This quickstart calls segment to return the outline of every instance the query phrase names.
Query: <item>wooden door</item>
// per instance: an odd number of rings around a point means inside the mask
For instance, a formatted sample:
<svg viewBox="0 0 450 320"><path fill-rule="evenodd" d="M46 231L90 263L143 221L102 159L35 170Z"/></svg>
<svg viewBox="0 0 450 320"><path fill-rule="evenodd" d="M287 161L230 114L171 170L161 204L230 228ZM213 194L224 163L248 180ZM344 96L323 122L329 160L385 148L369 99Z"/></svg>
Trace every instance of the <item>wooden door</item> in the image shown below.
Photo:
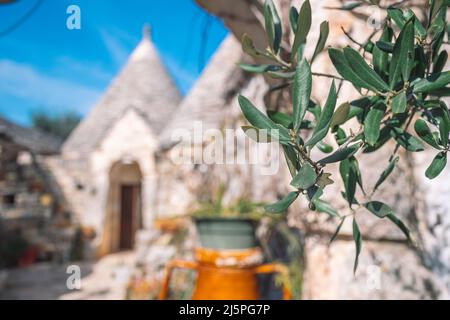
<svg viewBox="0 0 450 320"><path fill-rule="evenodd" d="M121 185L121 204L120 239L120 250L128 250L133 248L135 231L138 225L139 214L138 212L139 208L139 204L140 190L139 186L131 185Z"/></svg>

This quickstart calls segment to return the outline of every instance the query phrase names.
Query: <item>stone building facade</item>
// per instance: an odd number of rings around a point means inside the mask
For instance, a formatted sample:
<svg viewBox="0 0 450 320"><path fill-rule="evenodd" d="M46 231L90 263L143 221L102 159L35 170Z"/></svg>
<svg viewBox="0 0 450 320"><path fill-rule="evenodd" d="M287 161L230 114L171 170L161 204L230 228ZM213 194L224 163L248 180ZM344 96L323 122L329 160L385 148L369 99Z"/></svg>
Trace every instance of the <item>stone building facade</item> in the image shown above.
<svg viewBox="0 0 450 320"><path fill-rule="evenodd" d="M64 210L61 194L42 161L43 157L59 153L60 141L37 130L22 127L0 118L0 268L13 266L19 263L27 263L27 261L20 261L21 256L24 260L28 252L27 260L40 259L66 259L70 253L71 247L71 241L74 231L72 227L70 212Z"/></svg>

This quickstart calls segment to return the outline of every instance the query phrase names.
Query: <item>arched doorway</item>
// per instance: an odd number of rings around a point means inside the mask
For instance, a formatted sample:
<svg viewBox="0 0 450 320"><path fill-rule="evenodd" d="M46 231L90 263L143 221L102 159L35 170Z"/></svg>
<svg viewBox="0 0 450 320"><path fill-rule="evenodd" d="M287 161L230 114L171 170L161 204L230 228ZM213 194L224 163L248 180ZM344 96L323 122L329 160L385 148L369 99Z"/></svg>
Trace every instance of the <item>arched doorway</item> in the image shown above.
<svg viewBox="0 0 450 320"><path fill-rule="evenodd" d="M138 163L131 161L121 161L115 163L111 168L109 176L109 189L106 216L105 239L109 245L109 252L114 252L133 249L134 244L135 234L142 226L141 199L141 185L142 175Z"/></svg>

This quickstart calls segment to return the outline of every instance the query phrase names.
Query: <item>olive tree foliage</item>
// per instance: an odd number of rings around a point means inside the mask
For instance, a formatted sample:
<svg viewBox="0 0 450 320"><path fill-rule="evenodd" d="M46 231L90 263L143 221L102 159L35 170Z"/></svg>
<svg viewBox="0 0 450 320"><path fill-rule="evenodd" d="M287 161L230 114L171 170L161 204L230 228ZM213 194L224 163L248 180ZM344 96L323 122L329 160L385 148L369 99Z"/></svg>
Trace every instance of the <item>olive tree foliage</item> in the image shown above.
<svg viewBox="0 0 450 320"><path fill-rule="evenodd" d="M284 80L282 87L291 86L292 106L290 112L269 112L264 114L243 96L239 96L239 103L243 114L251 126L242 127L247 135L261 143L275 141L281 144L292 178L291 185L295 190L279 201L266 207L266 211L272 213L284 213L299 196L304 196L309 202L310 209L325 213L337 219L337 229L331 241L338 235L341 227L347 218L353 219L353 236L356 246L355 271L357 267L362 240L356 213L363 209L381 219L388 219L402 231L408 240L413 241L409 229L396 215L389 205L375 199L375 192L395 169L399 159L397 153L401 147L408 152L422 152L426 143L437 151L425 174L430 179L436 178L445 168L449 150L450 112L442 98L449 95L450 71L444 70L447 60L448 30L446 13L450 0L430 0L428 7L428 15L425 22L420 21L411 9L404 6L405 1L387 8L380 32L372 34L364 44L360 44L356 50L350 46L343 48L328 48L328 55L340 77L329 75L333 80L325 103L322 107L311 99L312 77L324 75L311 73L311 65L319 53L324 50L329 32L329 25L327 21L320 23L320 35L315 45L312 56L305 56L305 47L309 45L307 39L312 23L311 6L308 0L304 2L299 10L293 7L290 11L290 30L293 40L288 54L281 54L282 24L272 0L267 0L264 5L265 28L270 46L263 50L255 47L251 38L245 33L242 38L242 47L245 53L255 58L265 58L271 64L241 64L241 68L246 71ZM364 173L359 170L358 155L365 153L375 153L392 138L396 144L395 150L386 161L387 165L372 190L366 190L363 183ZM332 163L338 163L344 189L341 194L348 203L351 214L341 215L327 202L322 199L327 186L334 183L326 167ZM360 94L359 98L336 107L339 90L334 81L349 81ZM361 1L336 9L353 10L369 1ZM320 159L313 159L311 152L315 147L327 155ZM336 142L336 148L323 142L327 135L332 135ZM343 125L356 118L358 125L346 130ZM356 195L357 187L362 190L360 199ZM370 5L377 5L378 1L370 1Z"/></svg>

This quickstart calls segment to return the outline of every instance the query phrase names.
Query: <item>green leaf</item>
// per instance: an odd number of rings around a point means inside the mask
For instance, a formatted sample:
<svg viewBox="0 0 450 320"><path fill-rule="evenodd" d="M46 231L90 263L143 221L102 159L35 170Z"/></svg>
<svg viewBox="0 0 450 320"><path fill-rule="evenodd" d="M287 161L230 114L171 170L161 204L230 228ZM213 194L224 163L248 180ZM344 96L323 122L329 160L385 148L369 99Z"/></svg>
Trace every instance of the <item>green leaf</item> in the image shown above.
<svg viewBox="0 0 450 320"><path fill-rule="evenodd" d="M377 142L380 135L380 128L381 122L384 116L386 108L383 102L380 102L373 106L370 110L367 115L364 122L364 133L365 139L368 144L372 146Z"/></svg>
<svg viewBox="0 0 450 320"><path fill-rule="evenodd" d="M382 41L381 40L376 42L376 47L380 49L382 51L386 53L393 53L394 49L394 45L390 42Z"/></svg>
<svg viewBox="0 0 450 320"><path fill-rule="evenodd" d="M393 214L389 214L388 216L387 214L387 218L393 222L404 234L407 237L408 241L412 242L412 240L411 235L409 230L403 222Z"/></svg>
<svg viewBox="0 0 450 320"><path fill-rule="evenodd" d="M299 14L296 8L295 7L291 7L289 13L289 17L291 28L294 34L296 34L295 33L297 29L297 25Z"/></svg>
<svg viewBox="0 0 450 320"><path fill-rule="evenodd" d="M264 6L265 28L269 39L270 45L274 53L277 54L279 51L282 35L282 30L281 21L275 6L272 0L266 0Z"/></svg>
<svg viewBox="0 0 450 320"><path fill-rule="evenodd" d="M439 106L442 112L442 116L438 117L439 121L439 129L441 141L441 143L444 148L447 148L449 143L450 123L450 114L448 109L446 105L443 101L440 101Z"/></svg>
<svg viewBox="0 0 450 320"><path fill-rule="evenodd" d="M336 152L329 156L325 158L320 160L319 162L321 165L325 165L331 163L339 162L348 158L352 156L360 149L361 145L361 143L357 143L357 144L352 145L336 151Z"/></svg>
<svg viewBox="0 0 450 320"><path fill-rule="evenodd" d="M368 83L373 87L382 92L384 91L388 91L389 87L384 81L366 62L362 56L355 50L350 47L346 47L343 49L344 55L350 66L360 79L364 79L364 81Z"/></svg>
<svg viewBox="0 0 450 320"><path fill-rule="evenodd" d="M293 121L292 116L286 113L281 112L277 111L269 111L267 112L270 119L276 123L281 125L286 128L288 128L292 127Z"/></svg>
<svg viewBox="0 0 450 320"><path fill-rule="evenodd" d="M248 35L244 33L241 40L242 50L247 54L253 57L257 58L262 56L266 56L266 55L255 48L253 41Z"/></svg>
<svg viewBox="0 0 450 320"><path fill-rule="evenodd" d="M418 139L402 129L394 127L393 127L391 131L391 134L398 144L407 150L412 152L416 152L423 151L424 147L422 143Z"/></svg>
<svg viewBox="0 0 450 320"><path fill-rule="evenodd" d="M353 156L349 158L351 167L352 169L355 173L357 178L357 182L363 192L365 192L364 189L362 179L362 175L360 170L358 160Z"/></svg>
<svg viewBox="0 0 450 320"><path fill-rule="evenodd" d="M413 92L416 93L425 93L445 87L446 85L450 83L450 71L446 71L440 73L434 74L425 79L417 79L419 80L413 82L412 85L414 85Z"/></svg>
<svg viewBox="0 0 450 320"><path fill-rule="evenodd" d="M327 134L329 129L334 110L336 105L337 97L336 88L333 80L328 97L323 110L321 114L312 136L309 140L304 146L314 146L318 142L322 140Z"/></svg>
<svg viewBox="0 0 450 320"><path fill-rule="evenodd" d="M397 8L391 8L393 7L387 9L387 11L389 18L391 18L400 29L403 29L404 25L405 25L406 19L404 18L402 10Z"/></svg>
<svg viewBox="0 0 450 320"><path fill-rule="evenodd" d="M294 61L299 49L301 45L306 43L306 39L311 27L312 14L311 13L311 8L309 0L306 0L303 4L300 10L297 22L297 27L292 48L290 61Z"/></svg>
<svg viewBox="0 0 450 320"><path fill-rule="evenodd" d="M437 149L442 149L439 145L430 129L425 121L421 119L418 119L415 123L414 127L416 132L418 136L428 144Z"/></svg>
<svg viewBox="0 0 450 320"><path fill-rule="evenodd" d="M314 205L315 205L317 211L328 214L329 216L334 217L338 217L339 215L335 208L333 208L333 207L330 203L323 200L318 199L314 201Z"/></svg>
<svg viewBox="0 0 450 320"><path fill-rule="evenodd" d="M322 152L327 154L332 152L333 151L333 147L332 146L327 144L322 141L319 141L316 145L317 148Z"/></svg>
<svg viewBox="0 0 450 320"><path fill-rule="evenodd" d="M357 75L351 67L345 56L343 52L337 49L331 48L328 51L328 52L334 66L338 72L345 80L350 81L359 91L359 88L365 88L373 91L377 91L377 89L361 78Z"/></svg>
<svg viewBox="0 0 450 320"><path fill-rule="evenodd" d="M393 213L392 209L387 205L381 202L377 201L372 201L370 202L369 202L364 205L368 211L369 210L372 213L379 218L384 218Z"/></svg>
<svg viewBox="0 0 450 320"><path fill-rule="evenodd" d="M336 230L332 237L331 238L329 243L331 244L336 238L338 235L345 221L346 217L344 216L341 220L341 221L336 229Z"/></svg>
<svg viewBox="0 0 450 320"><path fill-rule="evenodd" d="M288 209L297 198L299 194L299 192L290 192L286 197L275 203L264 207L266 212L271 213L283 213L287 211Z"/></svg>
<svg viewBox="0 0 450 320"><path fill-rule="evenodd" d="M445 66L448 59L448 52L444 50L445 51L441 51L436 60L433 67L433 73L440 73L443 69Z"/></svg>
<svg viewBox="0 0 450 320"><path fill-rule="evenodd" d="M297 172L300 168L300 162L298 159L297 154L292 146L283 145L283 150L288 167L292 177L294 177L297 173Z"/></svg>
<svg viewBox="0 0 450 320"><path fill-rule="evenodd" d="M325 7L326 9L333 10L339 10L350 11L356 8L361 6L364 3L360 2L356 2L352 3L346 4L340 7Z"/></svg>
<svg viewBox="0 0 450 320"><path fill-rule="evenodd" d="M311 63L312 63L320 52L324 49L329 33L329 25L328 21L325 21L321 23L320 28L320 34L315 48L314 53L311 59Z"/></svg>
<svg viewBox="0 0 450 320"><path fill-rule="evenodd" d="M291 138L288 129L285 128L277 124L271 120L259 110L245 97L240 95L238 99L241 109L244 115L249 122L255 127L259 129L267 129L270 135L274 138L283 144L290 144Z"/></svg>
<svg viewBox="0 0 450 320"><path fill-rule="evenodd" d="M403 113L405 112L407 107L407 102L406 93L404 90L397 95L393 97L392 101L391 106L393 113L397 114L398 113Z"/></svg>
<svg viewBox="0 0 450 320"><path fill-rule="evenodd" d="M445 152L440 152L434 159L431 164L427 169L425 174L427 178L432 179L436 178L443 171L447 164L447 153Z"/></svg>
<svg viewBox="0 0 450 320"><path fill-rule="evenodd" d="M263 65L251 64L241 63L240 62L239 67L245 71L255 73L263 73L271 71L278 71L282 70L282 67L281 66L273 65L261 64Z"/></svg>
<svg viewBox="0 0 450 320"><path fill-rule="evenodd" d="M346 159L342 161L341 160L339 168L343 183L344 183L345 191L345 197L348 202L350 207L351 207L354 201L355 197L356 188L357 180L357 174L354 168L351 164L350 160Z"/></svg>
<svg viewBox="0 0 450 320"><path fill-rule="evenodd" d="M294 122L294 130L298 131L305 115L309 104L311 94L312 80L311 70L309 65L305 58L303 59L297 68L294 80L292 96L293 96Z"/></svg>
<svg viewBox="0 0 450 320"><path fill-rule="evenodd" d="M347 101L338 107L331 120L330 127L333 127L338 126L346 122L349 116L350 110L350 105Z"/></svg>
<svg viewBox="0 0 450 320"><path fill-rule="evenodd" d="M377 46L375 46L372 51L373 59L374 70L381 76L383 76L388 73L388 68L389 54L386 52L382 50ZM385 26L385 27L382 34L380 38L380 41L390 42L392 38L393 34L393 32L391 28L387 26Z"/></svg>
<svg viewBox="0 0 450 320"><path fill-rule="evenodd" d="M243 126L241 127L245 134L251 139L259 143L268 143L272 142L272 137L266 129L259 129L255 127L251 126Z"/></svg>
<svg viewBox="0 0 450 320"><path fill-rule="evenodd" d="M330 173L322 173L317 180L316 184L321 188L323 189L327 186L333 184L334 182L331 178L330 179L331 175Z"/></svg>
<svg viewBox="0 0 450 320"><path fill-rule="evenodd" d="M388 178L393 171L399 160L399 159L398 155L397 157L390 161L390 162L387 168L383 171L375 185L374 190L375 191L379 188L384 181Z"/></svg>
<svg viewBox="0 0 450 320"><path fill-rule="evenodd" d="M297 175L295 176L291 182L291 185L296 188L300 189L305 190L309 188L315 184L317 180L317 174L314 168L308 163L304 163L300 169Z"/></svg>
<svg viewBox="0 0 450 320"><path fill-rule="evenodd" d="M362 243L362 239L360 231L355 217L353 219L353 236L355 243L355 254L354 268L353 270L355 274L358 266L359 258L359 256L361 251Z"/></svg>
<svg viewBox="0 0 450 320"><path fill-rule="evenodd" d="M409 80L410 74L414 65L414 19L410 19L404 26L395 44L394 49L393 55L391 60L389 72L390 83L390 87L393 89L402 76L405 82Z"/></svg>

